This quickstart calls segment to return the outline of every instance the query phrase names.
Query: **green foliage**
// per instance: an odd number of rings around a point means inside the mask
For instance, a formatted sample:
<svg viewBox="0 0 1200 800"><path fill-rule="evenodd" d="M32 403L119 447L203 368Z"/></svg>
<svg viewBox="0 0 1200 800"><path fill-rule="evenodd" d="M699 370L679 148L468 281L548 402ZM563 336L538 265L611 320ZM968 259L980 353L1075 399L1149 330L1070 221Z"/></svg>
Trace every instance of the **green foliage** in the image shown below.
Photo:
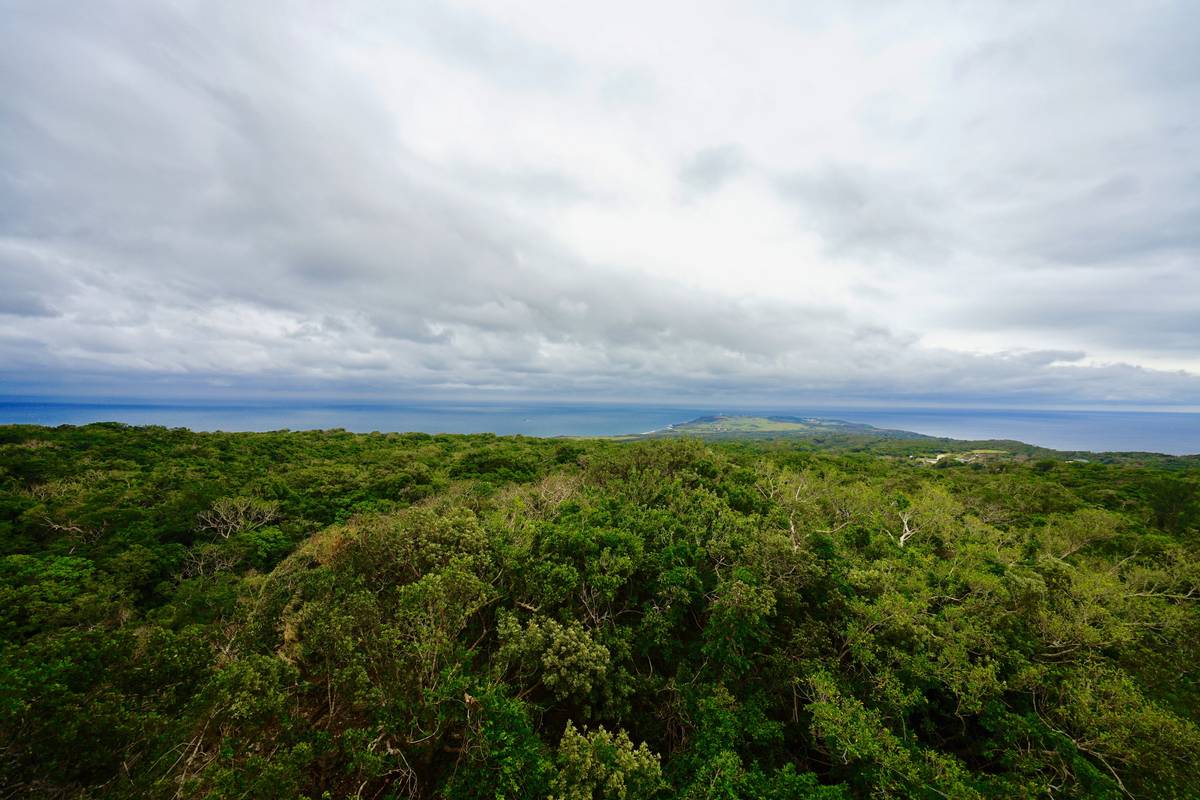
<svg viewBox="0 0 1200 800"><path fill-rule="evenodd" d="M501 613L498 622L499 649L497 656L497 663L519 670L525 668L539 675L541 683L560 700L570 697L586 698L594 686L608 671L610 664L610 651L596 641L580 623L571 620L566 626L548 618L532 619L523 629L513 615Z"/></svg>
<svg viewBox="0 0 1200 800"><path fill-rule="evenodd" d="M700 442L676 437L642 442L346 433L198 434L181 430L97 425L76 428L0 427L0 795L127 798L757 798L1191 798L1200 796L1200 535L1200 465L1190 460L1103 456L1084 464L1012 443L971 450L939 440L856 440L849 434L782 440Z"/></svg>
<svg viewBox="0 0 1200 800"><path fill-rule="evenodd" d="M659 759L643 742L635 748L624 729L612 735L603 726L591 731L578 731L569 721L557 749L555 764L557 773L552 782L550 800L647 800L656 796L663 784Z"/></svg>
<svg viewBox="0 0 1200 800"><path fill-rule="evenodd" d="M443 791L446 800L517 800L521 798L544 798L549 790L549 782L555 771L548 748L539 737L526 703L507 696L501 689L492 689L478 697L465 695L470 724L463 750L464 758L460 760Z"/></svg>

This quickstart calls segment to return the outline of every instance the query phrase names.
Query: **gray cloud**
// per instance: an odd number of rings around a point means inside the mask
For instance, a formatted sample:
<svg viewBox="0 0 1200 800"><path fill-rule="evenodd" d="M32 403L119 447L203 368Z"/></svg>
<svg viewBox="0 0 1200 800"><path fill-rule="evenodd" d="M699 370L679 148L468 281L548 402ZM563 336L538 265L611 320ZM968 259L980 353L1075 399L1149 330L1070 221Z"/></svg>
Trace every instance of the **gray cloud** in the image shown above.
<svg viewBox="0 0 1200 800"><path fill-rule="evenodd" d="M800 223L818 231L829 248L872 256L899 254L928 258L942 255L954 245L954 232L942 222L946 214L944 200L922 185L923 178L918 175L890 174L842 165L830 164L811 172L786 174L776 179L775 186L781 197L797 206Z"/></svg>
<svg viewBox="0 0 1200 800"><path fill-rule="evenodd" d="M1034 86L1047 57L1049 20L1028 18L997 43L982 35L954 59L930 107L910 120L903 103L871 95L849 116L909 155L891 164L854 159L837 136L817 155L770 149L771 124L758 131L681 98L668 65L634 55L613 65L574 27L551 45L533 29L449 7L350 5L338 16L301 2L264 12L238 5L112 3L81 10L71 3L16 3L0 36L0 352L0 380L13 391L60 387L73 375L145 392L206 389L353 392L501 389L559 396L893 397L904 401L955 398L976 402L1195 403L1200 382L1192 373L1139 367L1134 356L1094 357L1094 350L1196 360L1200 197L1194 113L1160 108L1195 90L1196 58L1163 64L1141 47L1130 57L1147 124L1112 131L1090 104L1023 123L1018 117L1043 101L1024 98L1008 72ZM604 238L585 223L617 217L632 240L646 207L667 216L697 213L737 189L785 221L773 236L812 235L820 258L807 268L815 285L847 272L847 292L731 291L693 279L687 264L604 257ZM993 337L985 353L925 345L926 326ZM666 115L692 110L695 135L650 125L660 101ZM589 138L549 136L539 127L571 114ZM1079 147L1064 130L1081 122L1098 127ZM1043 146L1028 150L1019 135L1046 127ZM1105 23L1097 35L1114 48L1126 40ZM1083 72L1098 57L1067 46ZM1044 346L1015 340L1017 331L1046 334ZM1087 80L1061 74L1053 78L1069 90ZM736 277L745 266L732 258L723 268Z"/></svg>
<svg viewBox="0 0 1200 800"><path fill-rule="evenodd" d="M746 157L737 145L729 144L703 149L690 158L680 171L679 180L690 190L702 192L719 188L728 181L745 172L748 166Z"/></svg>
<svg viewBox="0 0 1200 800"><path fill-rule="evenodd" d="M512 29L481 15L471 14L447 4L433 4L409 0L393 5L389 4L371 15L388 31L411 34L412 43L425 47L441 58L448 58L485 73L493 80L498 80L537 90L564 89L579 77L580 69L572 58L551 45L518 35Z"/></svg>
<svg viewBox="0 0 1200 800"><path fill-rule="evenodd" d="M18 247L6 246L0 243L0 314L4 314L22 317L49 317L58 314L53 308L57 279L55 267L35 254Z"/></svg>

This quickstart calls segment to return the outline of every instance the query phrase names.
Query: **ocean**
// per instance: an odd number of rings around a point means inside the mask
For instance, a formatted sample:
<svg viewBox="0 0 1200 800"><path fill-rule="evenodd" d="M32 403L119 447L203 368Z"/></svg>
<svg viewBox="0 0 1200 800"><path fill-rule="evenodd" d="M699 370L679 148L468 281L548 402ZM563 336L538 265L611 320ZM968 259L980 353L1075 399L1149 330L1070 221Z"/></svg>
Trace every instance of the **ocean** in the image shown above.
<svg viewBox="0 0 1200 800"><path fill-rule="evenodd" d="M338 428L359 432L421 431L431 433L487 432L539 436L598 436L645 432L708 414L796 415L831 418L960 439L1012 439L1061 450L1144 451L1181 455L1200 453L1200 412L1062 411L995 409L787 407L762 408L542 403L316 404L94 403L0 400L0 424L16 423L54 425L107 421L205 430L245 431L329 429Z"/></svg>

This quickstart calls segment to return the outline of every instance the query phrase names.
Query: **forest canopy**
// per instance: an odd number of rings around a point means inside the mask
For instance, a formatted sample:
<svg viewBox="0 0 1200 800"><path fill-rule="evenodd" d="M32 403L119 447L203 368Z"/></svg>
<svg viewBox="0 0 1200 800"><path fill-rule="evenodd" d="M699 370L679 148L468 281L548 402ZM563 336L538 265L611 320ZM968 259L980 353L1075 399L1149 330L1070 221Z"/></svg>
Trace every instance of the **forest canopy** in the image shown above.
<svg viewBox="0 0 1200 800"><path fill-rule="evenodd" d="M119 798L823 798L1196 798L1200 792L1200 465L1124 458L1113 463L1019 456L930 463L896 450L821 449L810 442L668 440L635 442L325 431L228 434L100 424L78 427L0 426L0 796Z"/></svg>

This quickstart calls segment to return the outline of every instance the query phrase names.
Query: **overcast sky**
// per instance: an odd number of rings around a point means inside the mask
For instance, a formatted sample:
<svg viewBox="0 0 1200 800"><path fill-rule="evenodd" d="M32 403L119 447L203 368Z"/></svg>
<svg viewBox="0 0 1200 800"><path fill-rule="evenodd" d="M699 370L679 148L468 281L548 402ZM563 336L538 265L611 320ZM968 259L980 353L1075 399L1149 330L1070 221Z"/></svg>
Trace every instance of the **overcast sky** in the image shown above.
<svg viewBox="0 0 1200 800"><path fill-rule="evenodd" d="M202 398L289 392L318 397L408 398L438 394L594 399L1055 406L1200 406L1200 6L1193 2L968 3L620 2L104 2L0 0L0 394Z"/></svg>

